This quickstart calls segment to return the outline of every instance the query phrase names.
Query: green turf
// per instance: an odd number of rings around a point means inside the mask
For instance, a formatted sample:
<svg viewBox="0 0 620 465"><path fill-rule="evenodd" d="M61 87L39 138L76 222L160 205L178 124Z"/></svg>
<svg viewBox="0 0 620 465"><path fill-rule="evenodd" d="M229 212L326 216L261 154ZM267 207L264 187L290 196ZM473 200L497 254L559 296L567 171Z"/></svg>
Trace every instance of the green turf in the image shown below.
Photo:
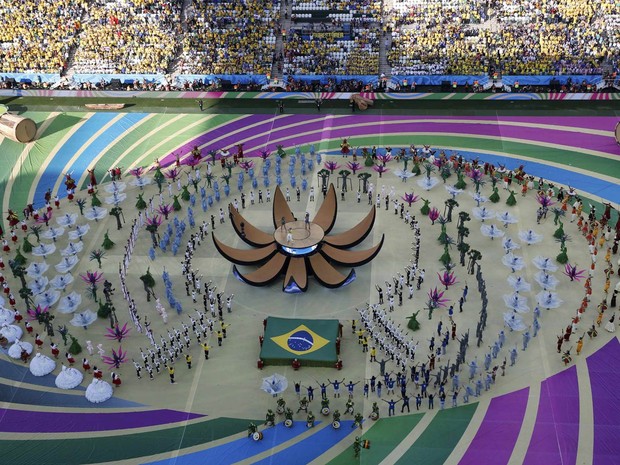
<svg viewBox="0 0 620 465"><path fill-rule="evenodd" d="M363 440L370 440L370 449L362 449L359 458L355 459L352 445L343 452L327 464L330 465L347 465L352 464L367 465L378 464L397 447L418 423L425 414L416 414L412 415L395 416L380 419L365 433L361 436ZM364 426L370 426L368 420Z"/></svg>
<svg viewBox="0 0 620 465"><path fill-rule="evenodd" d="M73 439L57 439L43 440L32 438L25 440L8 440L0 441L0 449L2 453L2 463L14 465L31 465L35 464L56 465L78 465L111 461L117 461L174 451L214 441L246 430L251 420L243 419L220 418L191 424L185 427L168 428L150 432L113 436L90 438L86 435Z"/></svg>
<svg viewBox="0 0 620 465"><path fill-rule="evenodd" d="M413 445L405 453L396 463L398 465L440 465L446 463L446 460L458 443L469 424L472 417L476 410L478 404L474 403L455 408L452 408L437 412L435 417Z"/></svg>

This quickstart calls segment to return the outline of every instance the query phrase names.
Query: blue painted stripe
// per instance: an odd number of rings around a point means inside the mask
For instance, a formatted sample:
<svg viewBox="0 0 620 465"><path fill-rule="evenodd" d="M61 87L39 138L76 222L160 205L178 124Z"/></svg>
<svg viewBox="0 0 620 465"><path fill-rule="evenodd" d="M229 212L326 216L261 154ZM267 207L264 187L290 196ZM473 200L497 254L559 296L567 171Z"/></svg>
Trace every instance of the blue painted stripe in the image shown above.
<svg viewBox="0 0 620 465"><path fill-rule="evenodd" d="M94 404L90 402L82 395L75 395L58 393L54 393L47 391L41 391L12 386L0 383L0 401L15 404L24 404L42 406L64 407L73 408L111 408L140 407L145 405L134 402L114 397L105 402L98 404ZM53 377L52 374L47 376Z"/></svg>
<svg viewBox="0 0 620 465"><path fill-rule="evenodd" d="M554 182L572 186L581 193L586 193L600 197L614 203L620 199L620 183L611 182L568 169L557 167L540 162L537 162L520 158L518 154L512 156L498 155L458 149L458 153L466 159L471 159L478 158L484 162L489 162L496 165L501 164L510 169L514 169L523 164L527 174L553 181ZM332 150L323 152L328 155L341 155L340 150ZM450 151L450 150L438 146L437 150L445 150ZM392 150L397 153L398 147Z"/></svg>
<svg viewBox="0 0 620 465"><path fill-rule="evenodd" d="M69 139L59 150L51 161L37 184L34 199L35 205L40 206L44 203L44 195L47 189L52 189L58 178L63 176L65 168L76 152L80 150L93 135L118 115L117 113L96 113L87 120ZM132 125L144 118L147 114L137 114L127 113L90 144L69 169L69 171L76 170L73 175L73 179L78 179L85 170L91 160L110 143ZM61 187L59 197L65 197L65 190ZM77 170L77 166L81 166L81 171Z"/></svg>
<svg viewBox="0 0 620 465"><path fill-rule="evenodd" d="M69 172L73 172L73 178L77 181L81 175L85 172L92 160L96 157L126 131L130 129L149 115L145 113L127 113L120 119L111 126L90 145L86 148L76 161L69 167ZM65 189L60 188L62 195L58 194L60 198L66 196ZM102 180L98 178L98 183Z"/></svg>
<svg viewBox="0 0 620 465"><path fill-rule="evenodd" d="M242 438L214 447L205 450L158 461L144 463L150 465L193 465L216 464L231 464L249 458L267 451L280 445L307 431L305 423L297 420L291 428L287 428L280 423L277 426L263 430L263 439L260 441L255 441L249 438Z"/></svg>
<svg viewBox="0 0 620 465"><path fill-rule="evenodd" d="M341 421L341 428L336 430L329 426L299 442L273 455L255 463L254 465L268 465L292 463L296 465L306 464L311 462L334 446L352 432L353 420ZM351 463L356 462L351 456ZM294 458L293 462L290 461Z"/></svg>

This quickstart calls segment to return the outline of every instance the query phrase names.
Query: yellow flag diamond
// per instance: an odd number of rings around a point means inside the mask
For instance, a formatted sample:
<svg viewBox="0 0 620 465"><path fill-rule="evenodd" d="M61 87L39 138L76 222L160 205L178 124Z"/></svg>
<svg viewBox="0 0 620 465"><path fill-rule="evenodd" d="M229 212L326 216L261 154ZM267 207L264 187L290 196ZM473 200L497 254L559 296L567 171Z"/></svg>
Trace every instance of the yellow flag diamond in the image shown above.
<svg viewBox="0 0 620 465"><path fill-rule="evenodd" d="M296 355L303 355L311 353L320 349L327 345L330 341L319 335L303 324L290 331L279 336L271 337L272 341L285 350Z"/></svg>

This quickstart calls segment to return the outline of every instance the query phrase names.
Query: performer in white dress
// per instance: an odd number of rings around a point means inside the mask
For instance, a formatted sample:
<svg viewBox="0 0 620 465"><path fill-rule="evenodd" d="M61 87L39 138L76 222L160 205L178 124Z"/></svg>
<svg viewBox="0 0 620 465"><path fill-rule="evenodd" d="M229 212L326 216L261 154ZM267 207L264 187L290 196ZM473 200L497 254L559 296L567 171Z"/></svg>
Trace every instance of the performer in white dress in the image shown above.
<svg viewBox="0 0 620 465"><path fill-rule="evenodd" d="M515 292L527 292L531 290L531 284L527 282L520 276L509 275L507 279L508 282L511 286Z"/></svg>
<svg viewBox="0 0 620 465"><path fill-rule="evenodd" d="M534 232L533 230L529 230L525 231L519 231L518 235L519 235L520 240L528 245L530 245L541 242L543 240L543 236Z"/></svg>
<svg viewBox="0 0 620 465"><path fill-rule="evenodd" d="M483 222L487 220L493 219L496 215L495 211L489 209L483 206L484 207L475 207L472 209L472 213L475 218Z"/></svg>
<svg viewBox="0 0 620 465"><path fill-rule="evenodd" d="M46 291L46 289L49 282L48 278L44 276L36 278L28 283L28 286L32 292L32 295L36 296Z"/></svg>
<svg viewBox="0 0 620 465"><path fill-rule="evenodd" d="M418 180L417 179L417 184L421 187L427 191L428 191L434 187L439 183L439 179L435 177L429 177L431 178L424 177Z"/></svg>
<svg viewBox="0 0 620 465"><path fill-rule="evenodd" d="M445 188L450 195L451 195L454 200L456 196L459 195L464 191L462 190L450 185L445 185Z"/></svg>
<svg viewBox="0 0 620 465"><path fill-rule="evenodd" d="M127 198L127 194L119 192L113 192L112 195L105 198L105 202L108 204L117 206Z"/></svg>
<svg viewBox="0 0 620 465"><path fill-rule="evenodd" d="M78 370L72 367L67 368L63 363L60 373L57 376L55 380L55 384L58 388L67 390L72 389L76 387L82 383L83 379L83 374Z"/></svg>
<svg viewBox="0 0 620 465"><path fill-rule="evenodd" d="M3 303L4 302L0 303L0 325L8 325L12 324L15 320L15 312L9 309L3 308Z"/></svg>
<svg viewBox="0 0 620 465"><path fill-rule="evenodd" d="M72 275L68 273L67 274L57 275L50 281L50 286L55 289L59 290L64 291L68 285L72 283L74 279Z"/></svg>
<svg viewBox="0 0 620 465"><path fill-rule="evenodd" d="M540 256L536 256L532 261L535 266L540 270L548 272L554 272L559 268L553 262L550 258Z"/></svg>
<svg viewBox="0 0 620 465"><path fill-rule="evenodd" d="M113 393L113 389L111 385L105 381L100 379L94 378L87 388L85 394L86 399L92 403L101 403L106 401L112 397Z"/></svg>
<svg viewBox="0 0 620 465"><path fill-rule="evenodd" d="M552 292L546 291L542 291L537 294L536 298L539 305L547 309L556 308L560 306L564 302L558 298L557 294Z"/></svg>
<svg viewBox="0 0 620 465"><path fill-rule="evenodd" d="M478 207L480 206L480 203L483 203L488 201L488 198L484 196L479 193L474 193L476 192L472 193L471 194Z"/></svg>
<svg viewBox="0 0 620 465"><path fill-rule="evenodd" d="M8 348L8 355L12 358L18 360L21 358L22 351L26 351L26 353L30 355L33 351L33 346L30 342L21 341L18 339Z"/></svg>
<svg viewBox="0 0 620 465"><path fill-rule="evenodd" d="M81 303L82 299L81 295L75 292L73 292L66 296L61 299L57 308L58 312L66 314L75 312Z"/></svg>
<svg viewBox="0 0 620 465"><path fill-rule="evenodd" d="M13 324L9 325L5 324L0 329L0 335L7 339L8 343L13 343L21 338L23 334L23 330L18 326Z"/></svg>
<svg viewBox="0 0 620 465"><path fill-rule="evenodd" d="M104 187L105 191L109 193L120 192L124 191L126 188L126 183L117 181L112 181L112 182L108 184Z"/></svg>
<svg viewBox="0 0 620 465"><path fill-rule="evenodd" d="M67 273L78 263L79 259L77 256L73 255L74 256L67 256L62 259L61 262L56 265L55 266L56 271L63 274Z"/></svg>
<svg viewBox="0 0 620 465"><path fill-rule="evenodd" d="M504 312L504 319L505 325L509 327L513 331L522 331L527 328L522 319L517 313L513 312Z"/></svg>
<svg viewBox="0 0 620 465"><path fill-rule="evenodd" d="M486 224L481 226L481 232L484 236L489 237L493 240L495 238L503 237L505 234L504 232L493 224L487 225L489 224Z"/></svg>
<svg viewBox="0 0 620 465"><path fill-rule="evenodd" d="M75 230L69 232L69 238L72 240L76 240L80 239L87 234L90 228L90 225L86 224L85 225L81 225L77 226Z"/></svg>
<svg viewBox="0 0 620 465"><path fill-rule="evenodd" d="M44 259L49 255L55 252L56 248L57 247L53 244L45 244L43 243L33 247L31 254L37 256L42 256Z"/></svg>
<svg viewBox="0 0 620 465"><path fill-rule="evenodd" d="M536 281L543 290L555 290L559 280L552 275L545 271L541 270L533 277Z"/></svg>
<svg viewBox="0 0 620 465"><path fill-rule="evenodd" d="M531 310L527 304L527 297L521 296L516 292L509 295L503 295L504 302L507 307L512 310L519 313L527 313Z"/></svg>
<svg viewBox="0 0 620 465"><path fill-rule="evenodd" d="M26 269L27 275L31 278L37 278L43 275L49 268L49 264L42 262L38 263L33 261Z"/></svg>
<svg viewBox="0 0 620 465"><path fill-rule="evenodd" d="M507 211L497 215L497 219L501 222L502 222L505 228L507 228L509 224L517 223L518 219L512 215Z"/></svg>
<svg viewBox="0 0 620 465"><path fill-rule="evenodd" d="M523 257L513 255L511 252L502 256L502 263L507 267L511 268L512 272L518 271L524 268L525 264L524 263Z"/></svg>
<svg viewBox="0 0 620 465"><path fill-rule="evenodd" d="M63 227L50 227L48 230L41 233L41 237L42 237L46 239L52 239L54 242L64 234L65 230Z"/></svg>
<svg viewBox="0 0 620 465"><path fill-rule="evenodd" d="M54 290L49 290L35 296L34 298L35 304L44 307L50 307L56 303L60 298L60 291Z"/></svg>
<svg viewBox="0 0 620 465"><path fill-rule="evenodd" d="M40 353L36 353L35 357L31 360L29 368L30 372L35 376L39 377L44 376L50 373L54 370L56 366L56 362L47 356Z"/></svg>
<svg viewBox="0 0 620 465"><path fill-rule="evenodd" d="M520 248L520 245L513 241L511 237L506 237L503 241L503 245L505 252L505 253L509 253Z"/></svg>
<svg viewBox="0 0 620 465"><path fill-rule="evenodd" d="M75 255L79 253L83 250L83 243L81 242L75 242L77 243L70 242L67 247L61 250L61 254L63 257Z"/></svg>
<svg viewBox="0 0 620 465"><path fill-rule="evenodd" d="M84 215L87 219L92 221L93 220L97 221L102 219L106 217L108 213L108 210L104 208L100 207L93 206L85 211Z"/></svg>
<svg viewBox="0 0 620 465"><path fill-rule="evenodd" d="M57 217L56 220L57 224L64 227L70 228L76 223L78 216L75 212L71 214L67 213L65 214Z"/></svg>
<svg viewBox="0 0 620 465"><path fill-rule="evenodd" d="M83 327L85 329L97 319L97 315L93 312L88 309L83 312L74 315L74 316L70 322L73 326L79 327Z"/></svg>

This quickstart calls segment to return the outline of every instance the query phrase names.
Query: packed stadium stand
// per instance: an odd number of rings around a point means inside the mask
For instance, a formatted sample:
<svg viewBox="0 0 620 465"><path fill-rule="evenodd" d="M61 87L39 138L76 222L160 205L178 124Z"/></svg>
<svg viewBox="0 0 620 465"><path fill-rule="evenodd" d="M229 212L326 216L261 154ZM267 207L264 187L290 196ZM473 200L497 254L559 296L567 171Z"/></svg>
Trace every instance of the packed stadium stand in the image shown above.
<svg viewBox="0 0 620 465"><path fill-rule="evenodd" d="M140 81L151 87L164 87L180 83L185 86L245 75L244 84L265 85L272 78L303 82L331 76L340 80L348 76L373 85L391 78L396 91L409 77L442 75L477 76L518 75L563 75L616 77L620 46L620 4L614 0L472 0L370 0L354 1L332 0L146 0L32 1L11 2L0 0L0 69L4 88L14 76L5 73L24 73L11 85L58 86L84 85L97 86L111 76L131 76L129 83Z"/></svg>

